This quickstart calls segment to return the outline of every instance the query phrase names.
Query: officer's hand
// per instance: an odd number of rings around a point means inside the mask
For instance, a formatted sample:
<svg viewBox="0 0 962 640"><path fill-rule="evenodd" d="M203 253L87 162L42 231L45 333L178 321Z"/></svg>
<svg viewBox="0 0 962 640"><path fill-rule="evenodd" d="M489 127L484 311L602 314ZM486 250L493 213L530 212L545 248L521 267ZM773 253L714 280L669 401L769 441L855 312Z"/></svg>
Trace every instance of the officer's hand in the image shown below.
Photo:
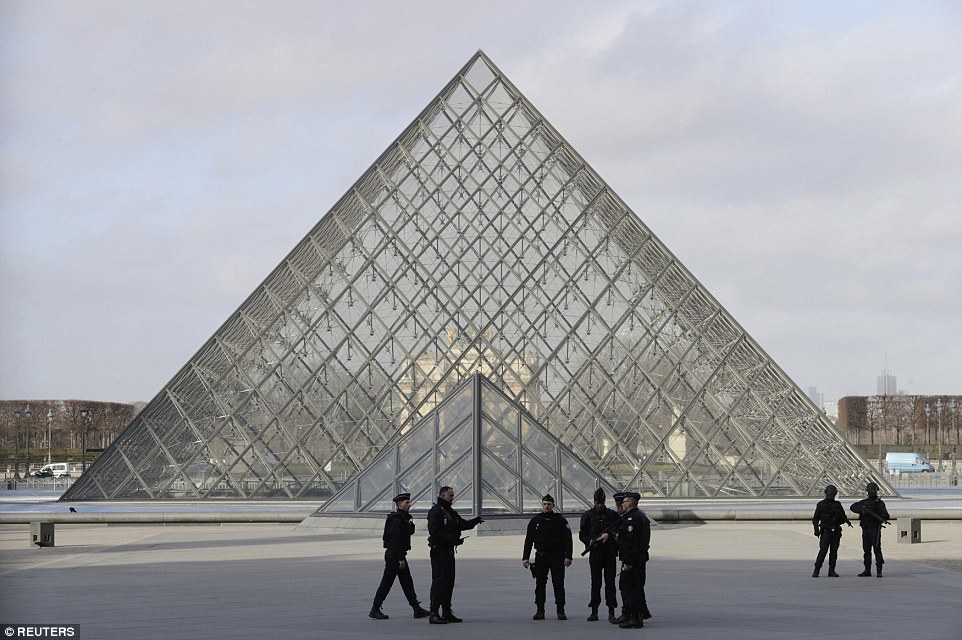
<svg viewBox="0 0 962 640"><path fill-rule="evenodd" d="M529 568L529 560L526 559L522 561L522 563L524 568Z"/></svg>
<svg viewBox="0 0 962 640"><path fill-rule="evenodd" d="M622 571L623 573L631 570L631 565L624 563L622 566Z"/></svg>
<svg viewBox="0 0 962 640"><path fill-rule="evenodd" d="M571 558L565 558L564 561L564 566L566 567L570 567L572 560Z"/></svg>
<svg viewBox="0 0 962 640"><path fill-rule="evenodd" d="M816 537L820 536L820 531L818 527L815 527L814 530L814 534Z"/></svg>
<svg viewBox="0 0 962 640"><path fill-rule="evenodd" d="M399 560L399 567L400 569L404 569L406 565L406 561L402 559L403 560Z"/></svg>
<svg viewBox="0 0 962 640"><path fill-rule="evenodd" d="M598 542L604 542L609 538L609 534L607 533L603 533L595 539Z"/></svg>

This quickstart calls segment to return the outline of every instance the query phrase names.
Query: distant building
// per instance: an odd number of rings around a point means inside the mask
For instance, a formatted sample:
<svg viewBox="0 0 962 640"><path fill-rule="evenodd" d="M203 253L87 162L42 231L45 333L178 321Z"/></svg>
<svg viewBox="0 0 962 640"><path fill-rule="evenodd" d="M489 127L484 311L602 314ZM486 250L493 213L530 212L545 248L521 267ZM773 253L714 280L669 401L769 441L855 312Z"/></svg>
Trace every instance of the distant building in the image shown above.
<svg viewBox="0 0 962 640"><path fill-rule="evenodd" d="M818 391L817 387L813 386L809 386L807 395L813 402L816 406L820 408L824 413L824 394Z"/></svg>
<svg viewBox="0 0 962 640"><path fill-rule="evenodd" d="M877 396L897 395L897 391L896 376L892 375L888 370L883 370L883 374L877 377Z"/></svg>

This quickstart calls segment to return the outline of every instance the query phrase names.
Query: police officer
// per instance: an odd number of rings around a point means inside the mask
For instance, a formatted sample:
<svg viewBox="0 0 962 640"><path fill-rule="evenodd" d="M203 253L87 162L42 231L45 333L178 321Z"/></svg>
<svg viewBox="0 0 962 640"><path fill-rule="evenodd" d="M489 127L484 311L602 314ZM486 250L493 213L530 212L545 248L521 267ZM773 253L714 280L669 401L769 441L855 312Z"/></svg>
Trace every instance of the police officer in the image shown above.
<svg viewBox="0 0 962 640"><path fill-rule="evenodd" d="M617 550L613 534L610 530L617 521L619 516L616 512L605 505L606 494L600 487L594 494L594 506L583 514L580 521L579 538L585 545L588 553L591 579L591 592L589 606L591 611L587 621L598 621L598 608L601 602L601 587L603 581L605 588L605 601L609 611L609 621L615 619L614 611L617 606L617 589L615 580L617 559Z"/></svg>
<svg viewBox="0 0 962 640"><path fill-rule="evenodd" d="M881 547L881 530L890 517L884 502L878 496L879 486L874 482L869 482L866 486L867 498L852 504L850 509L859 515L859 525L862 530L862 540L864 571L857 576L864 577L871 577L871 570L872 553L874 549L877 578L882 578L882 567L884 563Z"/></svg>
<svg viewBox="0 0 962 640"><path fill-rule="evenodd" d="M541 620L545 618L546 585L549 571L551 575L558 620L566 620L564 578L566 567L570 566L572 559L572 534L567 520L560 514L554 512L555 500L549 493L542 498L542 511L529 521L524 544L522 565L529 569L532 546L536 549L534 574L536 581L535 593L536 609L533 620Z"/></svg>
<svg viewBox="0 0 962 640"><path fill-rule="evenodd" d="M834 485L828 484L824 490L825 498L817 503L812 520L814 529L814 535L819 537L819 550L815 563L812 576L817 578L827 553L829 561L828 577L839 577L835 570L837 559L837 553L842 535L841 525L846 523L849 527L853 527L841 504L834 499L838 492Z"/></svg>
<svg viewBox="0 0 962 640"><path fill-rule="evenodd" d="M462 532L473 528L484 520L479 516L469 520L463 519L452 507L455 494L451 486L442 486L437 500L427 515L432 575L432 582L430 596L430 624L460 623L464 621L453 614L451 603L455 579L455 548L463 543Z"/></svg>
<svg viewBox="0 0 962 640"><path fill-rule="evenodd" d="M411 537L415 530L415 525L409 511L411 506L410 493L401 493L392 499L398 509L387 516L382 539L385 550L385 567L381 582L377 590L369 617L380 620L390 618L380 610L396 578L400 583L405 596L413 609L415 618L424 618L430 613L421 607L417 598L406 554L411 548Z"/></svg>
<svg viewBox="0 0 962 640"><path fill-rule="evenodd" d="M623 611L619 623L619 628L642 628L644 619L652 617L647 606L645 593L646 573L646 564L649 558L650 534L650 522L646 515L636 508L641 495L634 492L626 492L622 507L623 513L618 529L617 541L621 565L620 589L623 601Z"/></svg>

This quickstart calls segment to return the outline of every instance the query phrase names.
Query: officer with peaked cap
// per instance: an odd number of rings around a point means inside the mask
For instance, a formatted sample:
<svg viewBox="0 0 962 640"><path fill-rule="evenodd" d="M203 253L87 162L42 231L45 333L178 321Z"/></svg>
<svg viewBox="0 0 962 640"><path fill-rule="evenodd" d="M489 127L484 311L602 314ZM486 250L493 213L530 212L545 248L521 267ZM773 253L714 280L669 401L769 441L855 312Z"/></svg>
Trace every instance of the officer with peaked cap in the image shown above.
<svg viewBox="0 0 962 640"><path fill-rule="evenodd" d="M884 562L881 547L881 530L890 517L884 502L878 496L879 486L874 482L869 482L866 486L867 498L852 504L850 509L859 515L859 525L862 531L862 539L864 571L857 576L862 577L871 577L872 554L874 550L878 578L882 578L882 569Z"/></svg>
<svg viewBox="0 0 962 640"><path fill-rule="evenodd" d="M617 536L617 541L621 563L620 586L623 603L622 616L613 620L622 628L642 628L643 620L652 617L647 606L645 593L646 575L646 564L649 558L650 534L650 522L646 515L637 508L640 494L636 492L625 492L625 496Z"/></svg>
<svg viewBox="0 0 962 640"><path fill-rule="evenodd" d="M554 512L555 500L548 494L542 498L542 511L531 519L528 524L524 544L522 565L529 569L532 546L536 549L534 565L536 612L532 619L541 620L545 618L546 583L550 571L558 619L566 621L564 580L565 568L571 565L573 547L571 530L567 521L561 514Z"/></svg>
<svg viewBox="0 0 962 640"><path fill-rule="evenodd" d="M605 505L606 496L603 489L598 488L594 495L594 505L581 516L579 538L585 545L589 558L591 585L589 605L590 611L588 621L598 621L598 608L601 602L601 589L603 581L605 589L605 602L609 611L609 620L613 620L615 616L614 612L618 605L616 581L617 549L611 530L618 520L618 514Z"/></svg>
<svg viewBox="0 0 962 640"><path fill-rule="evenodd" d="M417 598L409 565L406 558L407 553L411 548L411 537L415 530L415 525L409 511L411 504L410 493L400 493L393 500L397 509L387 517L382 538L385 551L385 567L380 585L377 590L369 617L380 620L388 619L389 616L383 613L381 607L397 577L405 596L413 609L415 618L427 617L430 613L421 607Z"/></svg>
<svg viewBox="0 0 962 640"><path fill-rule="evenodd" d="M824 490L825 498L817 504L812 520L815 536L819 537L819 551L815 563L812 577L818 577L822 565L827 553L829 562L828 577L839 577L835 570L837 559L837 553L842 535L842 524L852 526L841 504L834 499L838 492L834 485L828 484Z"/></svg>

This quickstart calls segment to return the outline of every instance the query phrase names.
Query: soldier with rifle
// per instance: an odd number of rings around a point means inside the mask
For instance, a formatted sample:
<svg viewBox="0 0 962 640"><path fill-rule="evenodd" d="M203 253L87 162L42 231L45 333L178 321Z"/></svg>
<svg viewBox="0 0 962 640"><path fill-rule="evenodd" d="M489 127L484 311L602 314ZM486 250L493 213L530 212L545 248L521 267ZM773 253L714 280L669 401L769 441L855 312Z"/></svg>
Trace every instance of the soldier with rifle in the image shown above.
<svg viewBox="0 0 962 640"><path fill-rule="evenodd" d="M864 571L857 576L862 577L870 577L872 556L874 550L875 557L877 578L882 578L882 569L884 562L881 547L881 531L885 524L889 523L889 515L884 502L878 496L879 486L874 482L869 482L866 486L867 498L851 504L850 509L859 515L859 524L862 530L862 540Z"/></svg>
<svg viewBox="0 0 962 640"><path fill-rule="evenodd" d="M853 527L842 505L834 499L838 492L834 485L829 484L824 488L825 499L821 500L817 505L812 519L815 536L819 537L819 551L815 563L812 577L818 577L827 553L829 562L828 577L839 577L835 570L838 550L842 533L841 525L846 523L849 527Z"/></svg>
<svg viewBox="0 0 962 640"><path fill-rule="evenodd" d="M588 554L591 579L591 586L589 606L591 612L586 621L598 621L598 608L601 602L601 588L603 580L605 588L605 601L609 611L609 621L615 619L614 612L618 605L615 579L617 559L617 550L611 530L618 523L619 515L605 505L606 496L603 489L598 488L594 495L594 506L582 515L580 525L579 538L586 546L582 555Z"/></svg>

